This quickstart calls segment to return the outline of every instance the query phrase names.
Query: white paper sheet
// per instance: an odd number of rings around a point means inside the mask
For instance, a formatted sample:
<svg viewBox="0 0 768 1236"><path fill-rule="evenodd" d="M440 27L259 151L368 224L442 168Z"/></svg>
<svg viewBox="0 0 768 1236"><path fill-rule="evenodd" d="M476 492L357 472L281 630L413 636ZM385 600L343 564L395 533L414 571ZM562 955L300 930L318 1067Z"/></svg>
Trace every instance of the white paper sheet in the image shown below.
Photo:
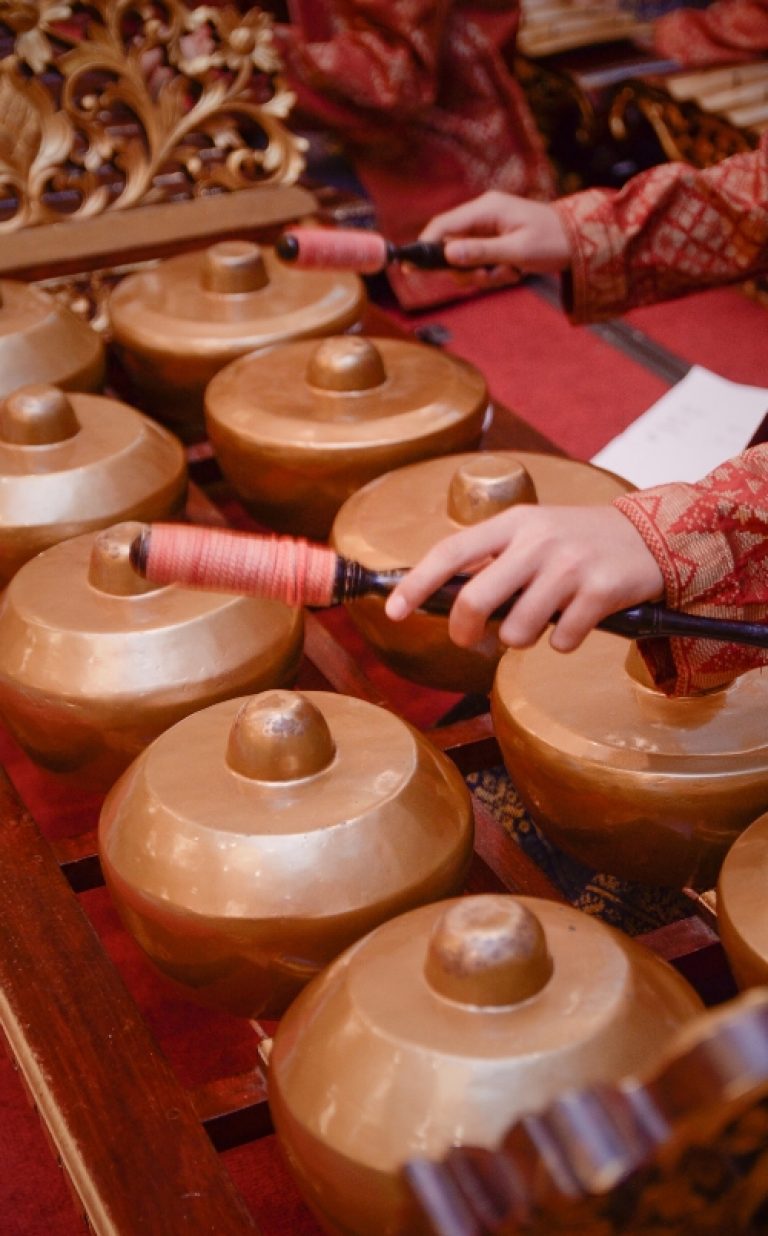
<svg viewBox="0 0 768 1236"><path fill-rule="evenodd" d="M693 366L689 373L625 430L597 453L592 462L625 478L640 488L672 481L696 481L719 464L743 450L768 411L768 389L734 383L699 366Z"/></svg>

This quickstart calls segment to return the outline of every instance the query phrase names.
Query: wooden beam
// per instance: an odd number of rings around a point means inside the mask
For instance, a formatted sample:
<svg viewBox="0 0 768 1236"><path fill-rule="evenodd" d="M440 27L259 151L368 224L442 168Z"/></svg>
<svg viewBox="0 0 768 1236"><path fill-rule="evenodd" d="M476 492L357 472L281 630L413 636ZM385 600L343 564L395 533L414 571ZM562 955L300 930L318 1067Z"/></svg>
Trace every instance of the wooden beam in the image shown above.
<svg viewBox="0 0 768 1236"><path fill-rule="evenodd" d="M214 1233L218 1236L242 1236L259 1230L221 1165L187 1094L180 1086L56 864L55 857L5 775L0 770L0 1021L23 1077L96 1236L135 1236L139 1233Z"/></svg>

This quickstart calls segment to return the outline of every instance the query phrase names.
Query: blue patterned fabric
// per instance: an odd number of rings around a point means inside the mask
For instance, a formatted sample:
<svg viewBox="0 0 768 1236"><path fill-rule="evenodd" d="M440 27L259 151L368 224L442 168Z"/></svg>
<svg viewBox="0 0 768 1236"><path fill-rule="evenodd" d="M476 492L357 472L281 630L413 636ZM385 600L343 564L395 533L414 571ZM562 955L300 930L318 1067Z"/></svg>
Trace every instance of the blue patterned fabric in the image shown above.
<svg viewBox="0 0 768 1236"><path fill-rule="evenodd" d="M504 767L496 767L482 771L467 778L470 789L503 826L510 836L536 864L572 905L632 935L644 933L691 914L693 910L691 901L679 891L626 882L610 875L595 872L557 849L543 836L526 811Z"/></svg>

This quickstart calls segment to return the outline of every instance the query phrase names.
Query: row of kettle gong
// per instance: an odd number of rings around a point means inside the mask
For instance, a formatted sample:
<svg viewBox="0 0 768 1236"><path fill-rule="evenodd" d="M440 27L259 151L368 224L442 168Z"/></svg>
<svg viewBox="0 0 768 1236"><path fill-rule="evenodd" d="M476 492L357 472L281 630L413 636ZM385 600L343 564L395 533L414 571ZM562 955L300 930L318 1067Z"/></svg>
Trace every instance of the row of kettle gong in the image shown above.
<svg viewBox="0 0 768 1236"><path fill-rule="evenodd" d="M538 1107L565 1084L618 1076L643 1064L649 1038L658 1043L698 1010L698 1001L676 977L613 932L571 910L501 898L442 901L461 889L471 849L471 815L465 785L443 757L388 712L342 697L269 690L243 700L213 701L293 681L301 650L301 613L275 603L147 585L132 571L127 554L136 524L68 538L16 571L0 607L0 658L8 648L12 666L0 665L0 707L28 751L52 767L98 766L108 781L143 749L107 797L100 827L104 871L126 922L157 967L195 995L246 1013L278 1011L339 952L341 957L313 981L282 1021L270 1062L270 1094L276 1125L306 1197L329 1232L405 1231L398 1168L407 1157L442 1154L461 1128L468 1141L497 1136L522 1107ZM709 882L730 842L765 806L756 731L762 700L759 675L749 675L716 696L669 702L652 690L625 644L596 632L581 653L562 659L545 645L503 657L493 688L494 721L505 758L535 817L568 849L608 869L669 883ZM607 501L625 486L597 470L562 460L504 453L440 458L396 470L362 487L337 513L330 536L337 549L373 567L407 566L440 535L517 500ZM78 397L38 390L6 401L2 436L29 461L52 445L63 457L78 441L85 415ZM365 598L355 604L355 620L393 666L428 684L447 663L444 619L415 615L436 624L407 632L393 652L380 612ZM157 427L174 478L156 481L164 501L110 515L154 520L180 510L184 483L179 444ZM352 363L333 339L311 358L320 372L377 371L378 344L353 338ZM455 675L470 674L468 689L487 689L502 650L493 641ZM304 381L324 393L331 422L342 396L376 387ZM62 694L44 702L35 675L45 665ZM113 493L114 477L98 484L92 471L82 492ZM124 465L118 475L148 476L148 462ZM77 710L95 697L95 721ZM28 463L14 475L45 472Z"/></svg>
<svg viewBox="0 0 768 1236"><path fill-rule="evenodd" d="M194 999L241 1014L282 1018L264 1053L270 1106L276 1131L302 1193L324 1230L336 1236L414 1236L423 1230L402 1181L402 1167L411 1158L441 1158L453 1145L495 1146L511 1122L571 1090L647 1072L685 1029L693 1031L703 1006L685 980L648 950L594 918L560 903L503 895L455 896L464 883L472 849L472 811L465 783L444 755L392 713L366 702L329 693L276 690L210 707L183 720L155 741L121 777L106 798L98 829L103 872L124 921L157 969Z"/></svg>
<svg viewBox="0 0 768 1236"><path fill-rule="evenodd" d="M471 807L465 783L445 756L387 709L336 694L268 691L244 700L229 700L188 717L157 739L118 781L105 801L98 830L103 871L124 921L157 969L195 999L245 1015L283 1016L265 1054L269 1101L276 1131L298 1185L323 1230L335 1236L415 1236L424 1230L401 1176L407 1160L441 1158L454 1145L495 1146L513 1120L572 1090L644 1073L688 1031L695 1033L702 1003L683 979L649 951L588 915L558 903L501 895L459 897L472 851ZM723 866L721 896L737 858L756 877L748 848L768 845L767 815L736 841ZM768 977L768 924L758 878L752 878L751 945L762 935L763 961L756 982Z"/></svg>
<svg viewBox="0 0 768 1236"><path fill-rule="evenodd" d="M27 751L49 767L87 771L107 785L151 738L186 713L223 697L291 682L301 655L302 615L276 602L146 584L127 563L135 526L100 535L83 530L119 519L162 520L180 511L187 482L181 446L167 431L115 401L36 386L8 396L0 406L0 557L8 583L0 604L0 710ZM433 687L491 693L495 728L510 774L532 815L559 845L598 869L653 883L711 885L729 844L765 808L764 677L757 670L708 695L669 700L651 686L634 648L606 632L592 632L582 648L566 657L553 652L545 639L529 650L504 654L493 632L471 652L451 645L445 618L420 611L401 624L387 622L380 597L363 597L349 603L350 615L385 662L398 672ZM474 453L436 458L397 469L364 485L339 509L330 538L338 552L375 570L409 566L438 538L523 496L574 503L610 500L624 483L583 463L520 452ZM24 563L50 539L62 542Z"/></svg>
<svg viewBox="0 0 768 1236"><path fill-rule="evenodd" d="M398 456L376 454L383 438L417 454L459 449L463 435L477 438L487 402L485 383L473 368L419 344L348 337L299 341L242 357L220 371L208 388L221 384L219 427L246 461L245 475L280 477L271 496L257 487L256 504L272 527L286 528L281 498L297 495L299 531L310 535L318 512L305 509L306 494L320 495L334 548L373 569L410 566L440 536L519 501L595 502L611 500L625 485L597 469L569 460L518 453L451 455L396 468L358 488L370 471L393 466ZM564 846L595 867L654 882L710 884L732 838L763 810L762 676L752 673L710 696L670 701L651 689L638 659L617 639L595 632L580 651L563 660L546 646L505 656L493 694L494 718L505 758L533 816ZM156 519L180 511L184 493L183 459L177 442L157 425L100 396L70 395L39 387L8 396L0 407L0 568L6 581L21 561L53 541L125 518ZM215 304L222 322L254 321L284 303L281 281L301 277L301 297L324 274L280 268L269 253L239 241L166 262L123 281L112 296L135 310L152 303L161 316L198 323L187 330L200 350ZM491 687L501 650L493 634L472 653L450 645L444 619L419 612L400 625L385 621L381 598L365 597L350 604L353 619L390 667L427 685L483 693ZM60 355L74 358L90 381L104 358L90 350L91 331L38 290L3 281L0 339L42 343L61 337ZM156 709L157 725L140 722L133 737L118 739L124 766L151 734L181 715L182 706L164 700ZM233 680L219 683L208 699L286 681L282 634L275 678L234 672ZM189 679L202 677L179 666L182 696L195 708L208 701ZM348 319L329 320L331 330L347 324L361 308L344 277L330 300L356 304ZM365 466L337 489L337 463L358 455ZM84 760L59 750L48 761L70 767ZM253 270L265 264L272 281L251 288ZM263 454L258 467L246 448L249 433ZM95 690L106 652L88 673ZM4 363L26 352L18 347L0 351ZM240 344L252 348L255 337L242 328ZM311 458L307 492L298 477ZM299 464L286 458L294 447L307 458ZM84 359L79 354L80 331L88 333ZM27 730L40 709L28 707ZM153 319L153 338L163 338L158 320ZM28 733L28 749L45 754ZM195 656L185 648L176 663Z"/></svg>

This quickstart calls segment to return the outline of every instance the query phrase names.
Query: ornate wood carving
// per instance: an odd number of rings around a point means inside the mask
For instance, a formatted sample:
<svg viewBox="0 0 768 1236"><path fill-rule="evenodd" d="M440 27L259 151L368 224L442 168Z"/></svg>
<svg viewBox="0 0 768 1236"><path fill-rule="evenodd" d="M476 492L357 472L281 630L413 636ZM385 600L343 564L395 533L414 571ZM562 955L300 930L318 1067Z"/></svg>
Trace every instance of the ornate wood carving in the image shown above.
<svg viewBox="0 0 768 1236"><path fill-rule="evenodd" d="M609 123L612 134L618 141L626 141L633 126L632 112L639 113L652 128L667 158L688 162L698 167L707 167L725 157L752 149L757 145L758 137L753 131L739 127L726 117L706 110L694 102L676 99L662 86L637 79L627 83L616 94L610 106Z"/></svg>
<svg viewBox="0 0 768 1236"><path fill-rule="evenodd" d="M417 1162L407 1165L406 1178L436 1236L629 1236L755 1236L768 1230L768 992L761 988L701 1017L679 1037L676 1050L646 1080L594 1087L567 1095L542 1112L521 1119L509 1131L497 1152L467 1147L454 1149L442 1163Z"/></svg>
<svg viewBox="0 0 768 1236"><path fill-rule="evenodd" d="M82 219L107 211L175 198L187 198L263 184L293 183L301 170L303 143L282 124L294 98L281 79L270 16L254 6L242 15L232 7L186 6L178 0L95 0L78 2L0 0L0 232L71 218Z"/></svg>

